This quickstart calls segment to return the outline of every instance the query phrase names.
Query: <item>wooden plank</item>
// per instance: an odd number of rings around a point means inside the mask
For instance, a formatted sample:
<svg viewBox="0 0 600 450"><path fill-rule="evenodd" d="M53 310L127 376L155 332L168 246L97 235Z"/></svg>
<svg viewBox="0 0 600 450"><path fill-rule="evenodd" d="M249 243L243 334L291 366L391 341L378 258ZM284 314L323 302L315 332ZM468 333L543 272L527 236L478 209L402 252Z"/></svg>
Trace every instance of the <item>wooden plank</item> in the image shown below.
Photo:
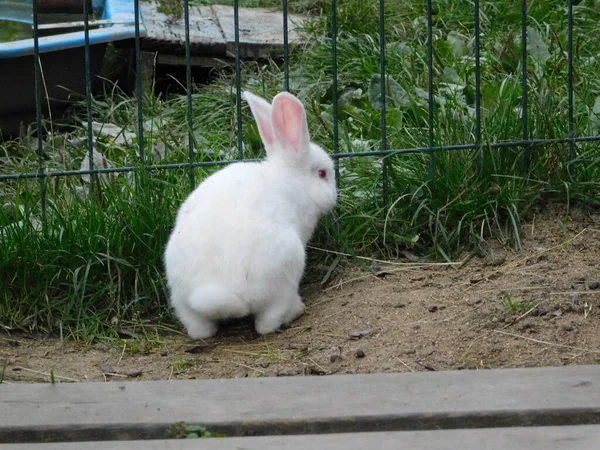
<svg viewBox="0 0 600 450"><path fill-rule="evenodd" d="M600 424L600 365L545 368L355 375L337 375L325 377L296 377L137 382L118 381L106 383L0 385L0 411L11 411L0 416L0 442L161 438L175 422L198 424L231 435L304 434L360 431L389 431L425 429L476 428L506 426Z"/></svg>
<svg viewBox="0 0 600 450"><path fill-rule="evenodd" d="M261 8L239 8L239 25L240 57L254 59L271 57L275 58L283 56L283 13ZM235 56L235 33L234 12L233 8L221 5L214 5L213 10L218 20L225 37L227 52L229 56ZM305 17L293 14L288 14L288 42L293 46L301 41L297 28L303 23Z"/></svg>
<svg viewBox="0 0 600 450"><path fill-rule="evenodd" d="M229 450L233 449L254 450L304 450L308 448L312 450L361 450L375 448L379 450L439 450L443 449L480 450L505 450L511 448L533 450L564 450L568 449L587 450L597 450L600 446L600 425L582 425L580 426L503 428L489 429L386 432L291 436L247 437L203 439L201 443L196 440L187 439L175 440L160 440L62 443L40 444L0 444L0 450L95 450L99 448L110 450L160 450L164 449L181 450L202 448L204 450Z"/></svg>
<svg viewBox="0 0 600 450"><path fill-rule="evenodd" d="M213 68L218 67L232 67L236 60L225 57L219 58L213 57L192 55L190 58L190 65L193 67ZM157 65L165 65L186 66L185 55L180 55L165 53L158 53L156 61Z"/></svg>
<svg viewBox="0 0 600 450"><path fill-rule="evenodd" d="M190 47L192 54L201 56L228 57L235 56L234 10L231 6L213 5L209 6L190 7ZM240 57L254 59L272 57L281 57L283 53L283 12L261 8L239 8L239 19ZM171 17L158 11L156 1L139 3L147 33L141 43L142 49L183 54L185 50L185 36L184 19ZM288 17L288 37L290 45L301 42L297 27L307 18L291 13Z"/></svg>
<svg viewBox="0 0 600 450"><path fill-rule="evenodd" d="M156 2L140 2L140 7L147 32L146 37L142 41L142 49L147 50L162 50L177 49L184 52L185 35L184 19L170 17L158 11ZM191 48L194 52L213 55L225 55L226 42L219 25L218 20L210 6L203 7L190 8L190 25L189 29Z"/></svg>

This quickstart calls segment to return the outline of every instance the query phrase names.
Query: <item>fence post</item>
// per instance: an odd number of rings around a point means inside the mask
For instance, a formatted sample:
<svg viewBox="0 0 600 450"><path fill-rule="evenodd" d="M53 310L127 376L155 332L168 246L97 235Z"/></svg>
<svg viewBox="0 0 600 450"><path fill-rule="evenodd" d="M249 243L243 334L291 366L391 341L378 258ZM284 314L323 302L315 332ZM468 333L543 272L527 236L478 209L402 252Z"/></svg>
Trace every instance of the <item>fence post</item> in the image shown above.
<svg viewBox="0 0 600 450"><path fill-rule="evenodd" d="M427 0L427 35L428 65L428 125L430 160L429 164L430 168L430 175L433 180L435 174L435 152L433 149L435 143L434 138L434 119L433 68L433 54L432 9L432 0Z"/></svg>
<svg viewBox="0 0 600 450"><path fill-rule="evenodd" d="M530 166L530 150L528 124L528 68L527 59L527 0L522 0L521 4L522 8L521 13L521 29L522 51L522 105L521 109L522 123L522 135L524 143L523 165L523 173L525 176L528 174Z"/></svg>
<svg viewBox="0 0 600 450"><path fill-rule="evenodd" d="M386 117L387 113L386 102L387 88L386 69L385 46L385 4L384 0L379 0L379 27L380 61L380 74L381 82L380 86L381 92L381 150L386 151L388 146L387 143L387 124ZM388 193L388 159L385 155L383 158L382 175L382 185L383 203L385 208L389 204Z"/></svg>
<svg viewBox="0 0 600 450"><path fill-rule="evenodd" d="M242 126L241 90L241 81L240 58L239 31L239 0L234 0L234 28L235 50L235 73L236 95L237 134L238 155L240 160L244 160Z"/></svg>
<svg viewBox="0 0 600 450"><path fill-rule="evenodd" d="M567 48L568 56L568 114L569 148L569 155L568 172L571 177L574 177L573 169L573 165L575 157L575 142L573 141L574 135L574 99L573 76L573 0L568 0L568 44Z"/></svg>
<svg viewBox="0 0 600 450"><path fill-rule="evenodd" d="M194 158L194 143L193 132L192 109L191 56L189 22L189 0L184 0L184 16L185 38L186 88L187 112L188 138L188 154L189 166L188 173L190 184L190 190L194 190L195 186L195 175L193 166Z"/></svg>
<svg viewBox="0 0 600 450"><path fill-rule="evenodd" d="M40 189L40 195L42 214L42 231L46 234L46 181L43 154L42 114L41 106L42 98L42 72L40 55L39 50L38 8L38 0L33 0L33 23L34 45L34 81L36 113L37 155L38 153L38 170Z"/></svg>
<svg viewBox="0 0 600 450"><path fill-rule="evenodd" d="M331 5L332 14L331 21L332 53L332 64L333 111L333 136L334 154L339 154L339 135L338 112L338 78L337 55L337 0L332 0ZM334 158L334 165L336 186L339 190L340 183L339 162L339 158Z"/></svg>
<svg viewBox="0 0 600 450"><path fill-rule="evenodd" d="M284 90L289 92L289 53L288 30L288 0L283 0L283 29L284 51Z"/></svg>

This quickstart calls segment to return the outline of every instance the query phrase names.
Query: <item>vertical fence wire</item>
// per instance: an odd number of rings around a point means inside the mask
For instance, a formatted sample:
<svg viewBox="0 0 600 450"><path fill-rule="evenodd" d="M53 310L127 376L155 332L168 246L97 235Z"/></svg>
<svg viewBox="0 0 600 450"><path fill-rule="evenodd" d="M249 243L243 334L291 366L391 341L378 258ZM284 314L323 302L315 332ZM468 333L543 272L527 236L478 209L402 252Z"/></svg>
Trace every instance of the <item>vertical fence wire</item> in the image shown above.
<svg viewBox="0 0 600 450"><path fill-rule="evenodd" d="M237 136L238 156L240 160L244 160L242 129L242 119L241 96L241 80L240 57L239 26L239 0L234 0L234 28L235 50L235 73L236 95L236 105L237 127Z"/></svg>
<svg viewBox="0 0 600 450"><path fill-rule="evenodd" d="M33 10L34 58L34 84L35 94L36 116L37 149L38 157L38 172L40 175L39 181L40 187L40 197L42 213L42 228L45 233L46 227L46 178L41 176L45 171L43 153L42 115L42 97L41 62L39 49L38 8L38 0L33 0Z"/></svg>
<svg viewBox="0 0 600 450"><path fill-rule="evenodd" d="M288 30L288 0L283 0L283 31L284 53L284 90L289 92L289 53Z"/></svg>
<svg viewBox="0 0 600 450"><path fill-rule="evenodd" d="M337 44L337 0L332 0L331 7L332 12L331 21L332 53L332 66L333 100L333 139L334 153L339 154L339 139L338 106L338 89ZM335 171L336 187L339 188L340 184L339 162L339 158L335 158L334 162Z"/></svg>
<svg viewBox="0 0 600 450"><path fill-rule="evenodd" d="M93 139L92 118L91 67L90 49L89 26L89 12L90 0L84 0L83 3L84 25L84 54L85 72L86 94L87 126L87 142L88 148L89 170L94 171L94 154ZM94 186L94 176L90 174L89 181L89 192L90 198L93 194Z"/></svg>
<svg viewBox="0 0 600 450"><path fill-rule="evenodd" d="M574 136L574 102L573 73L573 0L568 0L568 43L567 47L568 57L568 131L570 140L569 143L569 156L568 171L570 176L573 177L573 164L575 157L575 144L573 140Z"/></svg>
<svg viewBox="0 0 600 450"><path fill-rule="evenodd" d="M435 153L433 149L435 143L434 138L434 110L433 77L433 45L432 4L432 0L427 0L427 50L428 56L427 60L428 68L428 130L429 140L428 144L430 148L430 175L432 179L435 175Z"/></svg>
<svg viewBox="0 0 600 450"><path fill-rule="evenodd" d="M521 30L522 52L522 103L521 107L522 121L522 136L524 141L529 140L528 119L528 89L527 38L527 0L521 0ZM523 156L523 172L525 176L529 172L530 160L530 145L526 144L525 145Z"/></svg>
<svg viewBox="0 0 600 450"><path fill-rule="evenodd" d="M134 0L134 6L135 46L136 76L137 117L137 124L138 126L137 135L139 154L140 159L143 165L146 161L144 143L143 114L143 102L142 79L141 56L140 31L140 15L139 0Z"/></svg>
<svg viewBox="0 0 600 450"><path fill-rule="evenodd" d="M187 111L188 139L188 154L189 166L188 173L191 191L195 188L195 174L193 166L194 156L193 122L192 119L192 87L191 64L190 26L189 15L189 0L184 0L184 17L185 39L185 53L186 75L186 89Z"/></svg>
<svg viewBox="0 0 600 450"><path fill-rule="evenodd" d="M474 0L474 20L475 42L475 118L476 122L475 127L475 144L481 144L482 123L481 122L481 76L480 53L480 0Z"/></svg>
<svg viewBox="0 0 600 450"><path fill-rule="evenodd" d="M380 72L381 82L380 86L381 92L381 151L387 151L387 123L386 118L387 112L386 97L387 91L386 68L385 45L385 5L384 0L379 0L379 36L380 58ZM382 186L383 202L384 206L388 206L388 158L383 157L382 176Z"/></svg>

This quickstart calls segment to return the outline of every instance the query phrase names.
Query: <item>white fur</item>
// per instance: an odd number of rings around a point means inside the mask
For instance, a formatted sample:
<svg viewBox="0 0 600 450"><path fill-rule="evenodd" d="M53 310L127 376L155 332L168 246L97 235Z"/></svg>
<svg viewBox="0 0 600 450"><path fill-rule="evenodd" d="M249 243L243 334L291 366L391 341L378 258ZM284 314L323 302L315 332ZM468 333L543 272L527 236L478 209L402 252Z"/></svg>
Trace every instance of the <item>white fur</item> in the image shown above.
<svg viewBox="0 0 600 450"><path fill-rule="evenodd" d="M280 93L274 98L272 107L266 100L245 91L244 96L251 108L267 152L267 159L262 162L235 163L206 178L182 204L165 252L165 265L171 304L191 338L208 338L216 333L218 320L254 315L256 331L261 334L271 333L302 314L304 305L298 293L299 284L305 268L305 248L320 217L335 206L337 195L335 186L333 161L322 148L310 142L304 108L297 98L288 93ZM319 170L326 170L326 180L319 176Z"/></svg>

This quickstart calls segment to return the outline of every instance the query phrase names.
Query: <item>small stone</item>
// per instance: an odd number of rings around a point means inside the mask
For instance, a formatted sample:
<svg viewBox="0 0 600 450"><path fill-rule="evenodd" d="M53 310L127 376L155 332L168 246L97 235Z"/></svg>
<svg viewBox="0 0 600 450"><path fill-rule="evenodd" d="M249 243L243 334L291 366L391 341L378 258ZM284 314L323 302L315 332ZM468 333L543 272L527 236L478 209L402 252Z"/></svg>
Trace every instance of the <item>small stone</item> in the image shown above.
<svg viewBox="0 0 600 450"><path fill-rule="evenodd" d="M350 338L355 339L360 339L371 334L374 331L371 329L367 329L369 330L358 331L360 332L355 332L349 335Z"/></svg>
<svg viewBox="0 0 600 450"><path fill-rule="evenodd" d="M434 313L432 312L436 312L438 310L438 306L434 305L432 305L428 307L428 311Z"/></svg>
<svg viewBox="0 0 600 450"><path fill-rule="evenodd" d="M349 304L349 302L350 301L346 300L342 302L341 305L341 306L345 306Z"/></svg>
<svg viewBox="0 0 600 450"><path fill-rule="evenodd" d="M15 206L11 203L6 203L2 205L3 212L9 220L14 220L16 215L16 210Z"/></svg>
<svg viewBox="0 0 600 450"><path fill-rule="evenodd" d="M531 320L526 319L521 322L521 328L522 330L526 330L534 328L535 325L533 321Z"/></svg>
<svg viewBox="0 0 600 450"><path fill-rule="evenodd" d="M473 314L482 318L486 318L492 315L492 311L489 309L483 308L485 309L481 309L475 313Z"/></svg>
<svg viewBox="0 0 600 450"><path fill-rule="evenodd" d="M572 324L570 323L563 323L561 327L563 331L567 331L568 332L573 331L574 328Z"/></svg>
<svg viewBox="0 0 600 450"><path fill-rule="evenodd" d="M424 357L430 356L431 355L436 351L435 347L431 346L430 346L423 348L418 351L419 356Z"/></svg>
<svg viewBox="0 0 600 450"><path fill-rule="evenodd" d="M99 343L96 346L97 349L103 351L109 351L110 348L109 347L106 343L101 343L103 342Z"/></svg>
<svg viewBox="0 0 600 450"><path fill-rule="evenodd" d="M161 357L165 357L168 356L168 352L167 351L163 351L160 353Z"/></svg>
<svg viewBox="0 0 600 450"><path fill-rule="evenodd" d="M356 352L356 356L357 358L361 358L365 357L365 353L362 349L358 349Z"/></svg>
<svg viewBox="0 0 600 450"><path fill-rule="evenodd" d="M590 282L588 285L589 289L593 290L597 290L600 289L600 282L598 281L593 281L595 282Z"/></svg>
<svg viewBox="0 0 600 450"><path fill-rule="evenodd" d="M467 305L469 306L473 306L479 304L483 301L481 298L474 298L476 299L471 299L467 301Z"/></svg>
<svg viewBox="0 0 600 450"><path fill-rule="evenodd" d="M330 357L330 362L334 363L335 362L341 359L339 354L332 354Z"/></svg>
<svg viewBox="0 0 600 450"><path fill-rule="evenodd" d="M397 308L402 308L406 307L406 304L404 303L400 303L396 304L392 307Z"/></svg>
<svg viewBox="0 0 600 450"><path fill-rule="evenodd" d="M500 266L504 264L506 260L506 256L504 255L499 255L492 258L490 258L486 261L486 265L488 266L495 267Z"/></svg>

